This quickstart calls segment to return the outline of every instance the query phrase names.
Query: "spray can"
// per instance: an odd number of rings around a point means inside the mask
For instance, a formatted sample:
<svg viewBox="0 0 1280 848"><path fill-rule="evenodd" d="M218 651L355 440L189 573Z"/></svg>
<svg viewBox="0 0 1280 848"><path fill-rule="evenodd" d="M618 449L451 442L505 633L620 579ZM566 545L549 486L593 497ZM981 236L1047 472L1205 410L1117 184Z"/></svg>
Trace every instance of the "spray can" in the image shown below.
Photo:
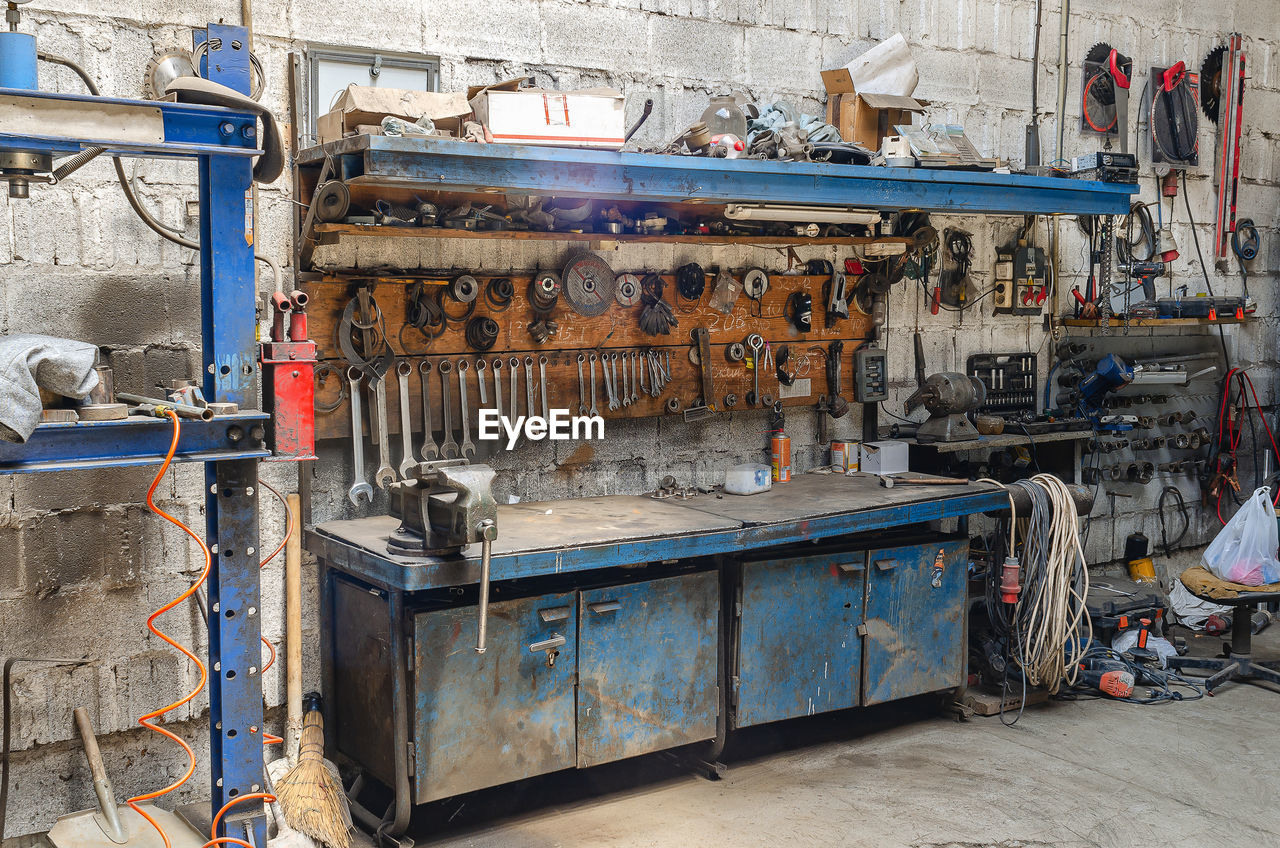
<svg viewBox="0 0 1280 848"><path fill-rule="evenodd" d="M778 431L771 440L772 479L776 482L790 482L792 473L791 460L791 439L784 433Z"/></svg>

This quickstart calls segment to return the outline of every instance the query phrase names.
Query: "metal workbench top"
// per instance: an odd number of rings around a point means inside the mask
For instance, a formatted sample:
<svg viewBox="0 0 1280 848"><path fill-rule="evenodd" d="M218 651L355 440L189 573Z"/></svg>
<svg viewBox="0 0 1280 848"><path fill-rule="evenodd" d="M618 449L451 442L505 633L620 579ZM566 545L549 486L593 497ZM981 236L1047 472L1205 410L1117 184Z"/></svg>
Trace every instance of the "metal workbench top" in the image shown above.
<svg viewBox="0 0 1280 848"><path fill-rule="evenodd" d="M919 523L1007 507L1007 495L994 485L881 487L875 477L805 474L761 494L745 496L702 494L686 500L658 500L645 496L614 496L504 505L498 507L498 536L492 551L492 579L496 581L738 551ZM393 517L383 516L323 523L305 534L306 548L340 570L389 590L416 591L477 583L479 576L479 544L456 556L411 558L388 553L385 544L400 522Z"/></svg>

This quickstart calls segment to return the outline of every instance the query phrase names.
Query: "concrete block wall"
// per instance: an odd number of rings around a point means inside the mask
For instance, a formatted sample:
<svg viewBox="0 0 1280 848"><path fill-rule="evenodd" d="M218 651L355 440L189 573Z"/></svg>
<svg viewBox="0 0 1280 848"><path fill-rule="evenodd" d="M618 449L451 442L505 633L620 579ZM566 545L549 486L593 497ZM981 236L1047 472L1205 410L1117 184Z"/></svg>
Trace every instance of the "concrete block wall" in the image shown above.
<svg viewBox="0 0 1280 848"><path fill-rule="evenodd" d="M437 55L447 90L529 73L551 88L611 84L627 92L629 120L651 96L656 108L638 140L664 143L700 114L709 94L736 87L761 102L783 99L812 114L824 108L819 69L841 64L896 31L905 34L921 71L918 96L934 103L929 119L964 124L979 150L1019 162L1029 110L1034 0L453 0L428 4L376 0L354 7L323 0L258 5L254 13L256 49L268 72L267 101L283 120L292 120L285 91L287 54L313 44L348 45ZM15 752L8 830L11 835L47 828L58 814L91 805L91 792L69 716L78 704L91 708L120 796L154 788L181 768L181 753L132 726L137 715L194 683L194 674L142 627L149 612L181 591L202 565L193 545L143 507L148 470L0 478L0 655L91 656L93 664L76 669L19 666L16 677ZM131 215L107 162L94 162L58 188L35 187L31 201L0 201L0 332L45 332L91 340L106 347L121 389L138 391L195 371L198 357L198 269L193 252L161 241ZM1096 148L1075 133L1080 55L1100 39L1136 55L1137 68L1185 57L1193 66L1227 31L1245 29L1250 65L1241 207L1263 231L1263 251L1250 275L1262 317L1275 314L1280 161L1273 152L1280 121L1280 29L1270 0L1136 0L1120 6L1098 0L1075 0L1069 52L1067 154ZM688 481L715 482L730 463L760 457L760 415L741 413L696 427L661 420L612 425L606 443L527 445L495 457L502 494L534 498L646 490L667 472ZM189 30L211 21L239 23L240 4L222 0L122 5L104 0L38 0L25 8L23 30L37 33L42 49L80 61L108 96L138 96L145 62L156 50L190 43ZM919 325L932 369L962 368L968 354L995 348L1035 350L1047 361L1051 341L1034 320L992 317L987 310L931 316L919 287L903 285L893 291L887 340L896 379L893 413L909 391L911 334ZM193 235L194 166L191 162L127 162L143 201L164 221ZM390 245L380 255L420 263L506 269L558 261L560 252L550 246ZM615 267L673 267L683 261L780 267L781 257L769 251L629 246L608 257ZM292 273L292 202L287 181L262 189L258 246ZM1039 89L1042 144L1052 150L1058 3L1045 1ZM316 467L314 515L317 521L344 514L349 476L342 451L334 447ZM1236 334L1237 356L1260 363L1254 381L1270 403L1277 321L1267 316ZM202 489L199 468L171 470L156 496L160 505L194 526L201 525ZM936 220L973 231L978 285L989 285L992 248L1015 232L1020 219L969 217ZM787 418L800 470L823 462L812 414L798 411ZM283 604L278 560L263 572L263 633L279 645ZM1188 178L1202 246L1209 243L1210 167L1204 164ZM1184 208L1178 203L1173 229L1184 254L1173 272L1195 292L1200 286ZM207 702L201 697L170 724L204 752ZM1081 244L1072 221L1063 221L1063 290L1080 280ZM203 651L196 611L184 608L165 617L165 630ZM80 92L80 82L66 70L41 67L43 89ZM1113 528L1118 537L1154 520L1149 496ZM279 508L264 496L262 548L284 533ZM1099 509L1090 532L1090 558L1104 558L1111 529ZM266 702L274 711L283 694L283 668L278 665L265 679ZM296 488L289 469L267 465L261 473L283 491ZM1209 269L1215 292L1238 292L1238 275ZM854 414L832 428L837 437L860 431ZM203 766L182 799L205 792ZM1142 198L1154 197L1151 177L1144 171ZM1202 151L1213 148L1207 127L1200 136ZM381 261L366 245L358 260ZM1199 540L1212 525L1198 515ZM316 619L307 617L310 648Z"/></svg>

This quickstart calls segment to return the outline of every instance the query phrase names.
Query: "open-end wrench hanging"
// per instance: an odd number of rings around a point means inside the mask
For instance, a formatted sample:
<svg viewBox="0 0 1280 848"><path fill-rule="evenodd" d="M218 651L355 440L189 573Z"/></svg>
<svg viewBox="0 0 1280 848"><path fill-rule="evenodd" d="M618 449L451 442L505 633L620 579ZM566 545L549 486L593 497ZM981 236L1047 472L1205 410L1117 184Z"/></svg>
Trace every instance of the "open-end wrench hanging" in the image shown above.
<svg viewBox="0 0 1280 848"><path fill-rule="evenodd" d="M601 354L601 372L605 390L605 394L609 410L617 410L617 405L614 390L611 379L609 365L610 356L607 354Z"/></svg>
<svg viewBox="0 0 1280 848"><path fill-rule="evenodd" d="M614 411L620 407L620 397L618 385L618 374L617 367L618 355L616 352L609 355L609 370L610 374L609 381L611 395L609 408Z"/></svg>
<svg viewBox="0 0 1280 848"><path fill-rule="evenodd" d="M519 417L519 376L520 358L512 356L509 362L511 373L510 404L510 416L513 420ZM530 410L526 409L526 416Z"/></svg>
<svg viewBox="0 0 1280 848"><path fill-rule="evenodd" d="M627 370L627 353L624 351L621 355L622 387L620 398L620 405L625 407L630 405L630 395L629 378Z"/></svg>
<svg viewBox="0 0 1280 848"><path fill-rule="evenodd" d="M453 365L448 359L439 361L438 368L441 379L444 439L441 446L441 454L444 459L456 459L460 457L459 447L454 437L452 420L450 376L453 370Z"/></svg>
<svg viewBox="0 0 1280 848"><path fill-rule="evenodd" d="M433 420L430 397L430 375L432 368L430 361L424 359L419 365L422 393L424 430L421 451L422 461L428 462L440 459L440 453L434 438Z"/></svg>
<svg viewBox="0 0 1280 848"><path fill-rule="evenodd" d="M526 405L526 416L532 416L534 408L534 387L533 369L534 359L530 354L524 358Z"/></svg>
<svg viewBox="0 0 1280 848"><path fill-rule="evenodd" d="M374 382L376 406L375 412L377 420L379 466L375 473L374 481L377 486L384 489L397 479L395 470L390 464L390 450L386 382L387 374L383 369L375 370L376 377L370 377Z"/></svg>
<svg viewBox="0 0 1280 848"><path fill-rule="evenodd" d="M500 418L503 414L502 401L502 387L500 377L504 362L500 357L495 357L492 364L494 387L494 407Z"/></svg>
<svg viewBox="0 0 1280 848"><path fill-rule="evenodd" d="M539 366L540 388L540 392L542 407L542 414L543 418L549 420L550 416L548 400L548 390L546 372L546 366L549 362L547 355L540 355L538 362Z"/></svg>
<svg viewBox="0 0 1280 848"><path fill-rule="evenodd" d="M752 351L753 377L753 389L746 397L747 404L751 406L757 405L760 399L759 380L760 371L762 366L761 353L764 347L763 337L756 333L752 333L747 338L746 345Z"/></svg>
<svg viewBox="0 0 1280 848"><path fill-rule="evenodd" d="M638 370L639 388L642 393L649 393L646 383L646 373L648 369L648 359L646 354L638 351L636 354L638 360Z"/></svg>
<svg viewBox="0 0 1280 848"><path fill-rule="evenodd" d="M476 360L475 369L477 375L480 409L488 405L488 394L486 382L486 372L489 364L482 358Z"/></svg>
<svg viewBox="0 0 1280 848"><path fill-rule="evenodd" d="M631 374L631 395L630 397L632 405L638 401L637 376L637 362L639 355L638 351L631 351L629 354Z"/></svg>
<svg viewBox="0 0 1280 848"><path fill-rule="evenodd" d="M597 355L593 352L589 357L590 388L591 394L591 403L589 411L589 416L596 417L598 414L596 380L596 371Z"/></svg>
<svg viewBox="0 0 1280 848"><path fill-rule="evenodd" d="M468 459L473 458L476 452L476 447L470 437L469 406L469 382L468 375L470 368L470 363L464 359L460 359L457 364L460 402L460 411L463 439L460 448L463 458Z"/></svg>
<svg viewBox="0 0 1280 848"><path fill-rule="evenodd" d="M353 505L360 506L362 502L371 503L373 496L373 487L365 478L363 439L363 419L361 389L362 371L352 365L347 371L352 422L353 461L355 481L349 490L348 496Z"/></svg>
<svg viewBox="0 0 1280 848"><path fill-rule="evenodd" d="M579 399L578 411L580 415L587 415L586 396L586 387L584 381L584 374L583 365L586 359L585 354L579 353L576 358L578 377Z"/></svg>
<svg viewBox="0 0 1280 848"><path fill-rule="evenodd" d="M403 359L396 362L396 372L398 380L399 402L399 414L401 431L402 453L402 460L399 466L400 478L408 479L410 470L416 463L412 446L412 421L410 413L409 388L409 376L414 370L411 363Z"/></svg>

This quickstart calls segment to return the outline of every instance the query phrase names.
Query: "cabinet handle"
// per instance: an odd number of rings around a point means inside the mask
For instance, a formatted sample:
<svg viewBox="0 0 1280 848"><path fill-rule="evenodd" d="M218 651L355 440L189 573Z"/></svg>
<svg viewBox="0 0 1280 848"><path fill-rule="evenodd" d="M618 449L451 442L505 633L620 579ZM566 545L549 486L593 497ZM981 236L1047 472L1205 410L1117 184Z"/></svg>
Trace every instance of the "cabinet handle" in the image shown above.
<svg viewBox="0 0 1280 848"><path fill-rule="evenodd" d="M566 606L562 607L550 608L539 610L539 615L543 623L550 623L569 619L570 608Z"/></svg>
<svg viewBox="0 0 1280 848"><path fill-rule="evenodd" d="M602 614L619 610L622 606L620 602L616 600L607 601L588 604L588 609L593 613Z"/></svg>
<svg viewBox="0 0 1280 848"><path fill-rule="evenodd" d="M558 634L547 639L530 644L528 648L531 653L537 653L558 648L566 644L566 637Z"/></svg>
<svg viewBox="0 0 1280 848"><path fill-rule="evenodd" d="M856 563L851 562L847 563L839 563L837 567L841 573L850 573L861 572L865 569L861 563Z"/></svg>
<svg viewBox="0 0 1280 848"><path fill-rule="evenodd" d="M898 566L898 561L895 559L880 559L875 561L875 565L879 571L890 571Z"/></svg>

